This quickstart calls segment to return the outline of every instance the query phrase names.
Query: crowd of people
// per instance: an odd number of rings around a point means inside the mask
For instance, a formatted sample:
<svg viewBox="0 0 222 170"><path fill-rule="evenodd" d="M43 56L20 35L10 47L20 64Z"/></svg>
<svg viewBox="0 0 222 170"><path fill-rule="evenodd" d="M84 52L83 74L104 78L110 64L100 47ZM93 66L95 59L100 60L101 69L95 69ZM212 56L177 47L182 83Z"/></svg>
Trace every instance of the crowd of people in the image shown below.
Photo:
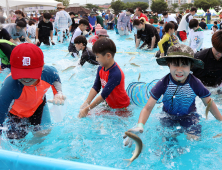
<svg viewBox="0 0 222 170"><path fill-rule="evenodd" d="M166 117L161 118L161 123L165 126L173 126L179 123L183 129L188 138L198 140L201 135L201 125L199 124L200 116L196 111L195 102L195 97L199 96L205 105L212 104L208 107L210 111L216 119L222 121L222 116L211 96L208 87L217 87L222 85L222 31L215 31L216 25L212 27L213 32L212 39L212 48L203 49L204 36L203 31L207 26L202 18L201 23L193 17L198 10L193 6L190 11L184 15L178 14L177 18L172 17L168 12L162 12L163 20L159 21L158 13L144 13L140 7L136 8L135 13L133 9L129 9L119 14L111 14L110 9L101 16L94 12L82 16L73 12L67 13L61 2L57 6L58 11L55 17L48 13L43 14L39 17L31 15L27 25L27 20L23 12L18 10L15 13L16 17L12 15L8 18L11 22L4 27L0 26L0 47L1 69L10 68L11 72L4 81L0 93L0 125L6 124L8 128L6 133L9 139L18 139L27 136L27 125L33 125L35 131L41 130L40 126L42 117L47 114L44 109L47 102L45 93L51 86L54 94L54 99L49 101L54 104L63 105L66 98L62 91L61 81L57 70L53 67L44 65L44 60L43 53L39 47L43 42L45 45L56 44L53 39L54 35L54 30L57 37L57 43L63 43L70 40L68 50L73 57L78 57L81 50L80 65L83 66L85 62L95 65L99 64L94 84L91 89L87 98L80 108L79 117L86 117L90 110L94 108L105 100L110 108L126 110L130 103L130 99L125 90L125 76L119 65L115 62L114 57L116 53L116 45L109 37L107 30L115 30L119 36L127 35L133 32L135 39L135 48L152 51L155 47L160 49L155 55L157 63L162 66L168 66L171 72L165 76L154 86L150 92L150 97L146 105L141 112L138 122L137 127L129 130L137 134L143 132L144 126L148 119L154 106L162 95L163 107ZM127 137L124 141L125 145L130 145L131 141ZM92 49L86 46L89 43L93 43ZM153 23L158 23L159 27L154 27ZM183 45L189 39L189 45ZM35 39L34 44L30 39ZM221 89L216 92L221 94ZM21 43L25 41L29 43ZM102 92L100 92L102 86Z"/></svg>

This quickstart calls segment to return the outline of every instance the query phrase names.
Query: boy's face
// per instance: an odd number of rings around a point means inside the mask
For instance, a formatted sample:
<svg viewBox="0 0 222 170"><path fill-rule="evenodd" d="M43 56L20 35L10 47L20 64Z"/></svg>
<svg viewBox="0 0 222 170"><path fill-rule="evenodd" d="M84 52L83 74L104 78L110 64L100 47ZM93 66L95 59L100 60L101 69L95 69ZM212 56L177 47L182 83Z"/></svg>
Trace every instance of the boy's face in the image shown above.
<svg viewBox="0 0 222 170"><path fill-rule="evenodd" d="M96 53L96 60L102 67L106 67L108 64L109 66L109 64L111 60L112 59L113 59L111 54L109 53L107 53L103 56L102 54Z"/></svg>
<svg viewBox="0 0 222 170"><path fill-rule="evenodd" d="M82 50L83 44L81 43L79 44L74 44L76 48L77 52L78 51Z"/></svg>
<svg viewBox="0 0 222 170"><path fill-rule="evenodd" d="M18 81L22 83L24 86L29 86L38 84L37 83L38 79L22 78L24 79L18 79Z"/></svg>
<svg viewBox="0 0 222 170"><path fill-rule="evenodd" d="M213 26L213 31L216 32L218 30L214 27Z"/></svg>
<svg viewBox="0 0 222 170"><path fill-rule="evenodd" d="M183 65L181 62L179 66L174 65L176 64L170 63L169 68L170 66L170 72L172 76L175 81L181 81L179 82L184 83L188 76L190 72L190 64L188 65Z"/></svg>
<svg viewBox="0 0 222 170"><path fill-rule="evenodd" d="M88 26L83 24L79 25L79 27L81 31L85 31L86 30Z"/></svg>
<svg viewBox="0 0 222 170"><path fill-rule="evenodd" d="M163 18L168 18L168 14L163 16L165 17Z"/></svg>
<svg viewBox="0 0 222 170"><path fill-rule="evenodd" d="M135 25L135 26L137 30L141 30L142 28L142 24L138 24L140 25Z"/></svg>

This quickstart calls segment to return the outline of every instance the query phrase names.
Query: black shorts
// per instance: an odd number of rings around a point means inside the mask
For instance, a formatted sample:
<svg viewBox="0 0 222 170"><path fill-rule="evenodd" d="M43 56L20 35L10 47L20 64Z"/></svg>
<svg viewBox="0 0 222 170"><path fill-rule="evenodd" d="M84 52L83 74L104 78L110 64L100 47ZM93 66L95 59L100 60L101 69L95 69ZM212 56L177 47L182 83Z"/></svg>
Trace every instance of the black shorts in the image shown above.
<svg viewBox="0 0 222 170"><path fill-rule="evenodd" d="M199 124L200 116L200 115L195 112L193 112L187 115L181 116L176 116L167 114L167 116L160 119L161 124L166 127L170 127L181 126L182 129L181 130L186 132L186 133L198 136L201 136L201 125Z"/></svg>
<svg viewBox="0 0 222 170"><path fill-rule="evenodd" d="M30 130L30 126L33 126L33 130L36 131L40 130L40 126L42 118L43 110L46 103L46 96L43 101L32 116L28 118L19 118L19 117L14 115L10 113L8 113L8 116L6 120L6 125L8 129L9 130L6 130L7 137L10 139L18 139L23 138L27 135L29 130Z"/></svg>
<svg viewBox="0 0 222 170"><path fill-rule="evenodd" d="M40 46L42 42L46 45L49 45L50 47L49 37L42 37L40 38L39 39L39 43L38 41L37 46Z"/></svg>

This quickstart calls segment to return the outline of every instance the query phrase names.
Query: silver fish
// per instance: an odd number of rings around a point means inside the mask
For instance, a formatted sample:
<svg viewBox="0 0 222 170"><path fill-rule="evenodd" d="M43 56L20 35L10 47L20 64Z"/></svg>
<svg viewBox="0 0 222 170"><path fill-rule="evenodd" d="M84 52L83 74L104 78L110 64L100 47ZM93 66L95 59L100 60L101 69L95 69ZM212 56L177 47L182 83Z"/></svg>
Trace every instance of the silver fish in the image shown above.
<svg viewBox="0 0 222 170"><path fill-rule="evenodd" d="M75 68L77 66L70 66L65 69L61 71L63 72L66 71L68 71Z"/></svg>
<svg viewBox="0 0 222 170"><path fill-rule="evenodd" d="M67 56L72 54L72 52L70 52L63 57L67 57Z"/></svg>
<svg viewBox="0 0 222 170"><path fill-rule="evenodd" d="M134 140L136 144L136 147L134 151L133 155L130 159L126 159L124 160L129 161L128 165L126 166L128 166L139 156L142 151L143 145L142 141L138 136L133 133L127 131L127 132L124 133L130 138Z"/></svg>
<svg viewBox="0 0 222 170"><path fill-rule="evenodd" d="M218 134L217 135L212 138L215 138L222 137L222 133Z"/></svg>
<svg viewBox="0 0 222 170"><path fill-rule="evenodd" d="M76 73L72 74L70 78L69 77L69 81L75 74Z"/></svg>
<svg viewBox="0 0 222 170"><path fill-rule="evenodd" d="M208 119L208 113L212 104L212 100L213 101L211 98L207 105L205 113L206 115L206 119Z"/></svg>
<svg viewBox="0 0 222 170"><path fill-rule="evenodd" d="M138 81L138 83L141 77L141 73L139 73Z"/></svg>
<svg viewBox="0 0 222 170"><path fill-rule="evenodd" d="M132 65L138 67L139 67L141 66L134 63L129 63Z"/></svg>
<svg viewBox="0 0 222 170"><path fill-rule="evenodd" d="M135 40L132 38L127 38L124 40Z"/></svg>
<svg viewBox="0 0 222 170"><path fill-rule="evenodd" d="M129 61L130 62L132 60L136 58L134 55Z"/></svg>

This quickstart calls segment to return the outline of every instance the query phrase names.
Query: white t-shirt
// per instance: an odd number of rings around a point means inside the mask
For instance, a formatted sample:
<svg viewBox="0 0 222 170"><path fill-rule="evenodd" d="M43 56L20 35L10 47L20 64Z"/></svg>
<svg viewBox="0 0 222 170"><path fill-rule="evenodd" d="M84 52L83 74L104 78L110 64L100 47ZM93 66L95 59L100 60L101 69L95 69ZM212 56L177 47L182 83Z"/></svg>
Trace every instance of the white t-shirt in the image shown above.
<svg viewBox="0 0 222 170"><path fill-rule="evenodd" d="M184 31L188 32L189 30L189 23L192 18L193 20L193 17L190 13L186 13L188 14L184 15L181 21L177 30L178 31ZM188 18L189 22L187 22L186 17L187 19L187 15L189 15L190 14L190 16Z"/></svg>
<svg viewBox="0 0 222 170"><path fill-rule="evenodd" d="M167 21L167 23L171 21L173 21L177 23L177 20L172 16L168 15L168 17L166 18L164 18L164 23L166 23Z"/></svg>
<svg viewBox="0 0 222 170"><path fill-rule="evenodd" d="M27 31L31 36L31 38L35 38L36 34L36 25L31 25L33 26L29 26Z"/></svg>
<svg viewBox="0 0 222 170"><path fill-rule="evenodd" d="M204 37L204 33L203 31L202 29L199 30L202 30L202 31L194 31L192 28L189 33L190 41L190 47L195 51L199 51L202 47L203 46L203 42L202 42L201 42ZM202 45L199 47L198 47L200 42L201 43L202 43Z"/></svg>
<svg viewBox="0 0 222 170"><path fill-rule="evenodd" d="M74 40L77 36L82 35L82 32L78 26L74 31L71 39L71 43L74 43Z"/></svg>

